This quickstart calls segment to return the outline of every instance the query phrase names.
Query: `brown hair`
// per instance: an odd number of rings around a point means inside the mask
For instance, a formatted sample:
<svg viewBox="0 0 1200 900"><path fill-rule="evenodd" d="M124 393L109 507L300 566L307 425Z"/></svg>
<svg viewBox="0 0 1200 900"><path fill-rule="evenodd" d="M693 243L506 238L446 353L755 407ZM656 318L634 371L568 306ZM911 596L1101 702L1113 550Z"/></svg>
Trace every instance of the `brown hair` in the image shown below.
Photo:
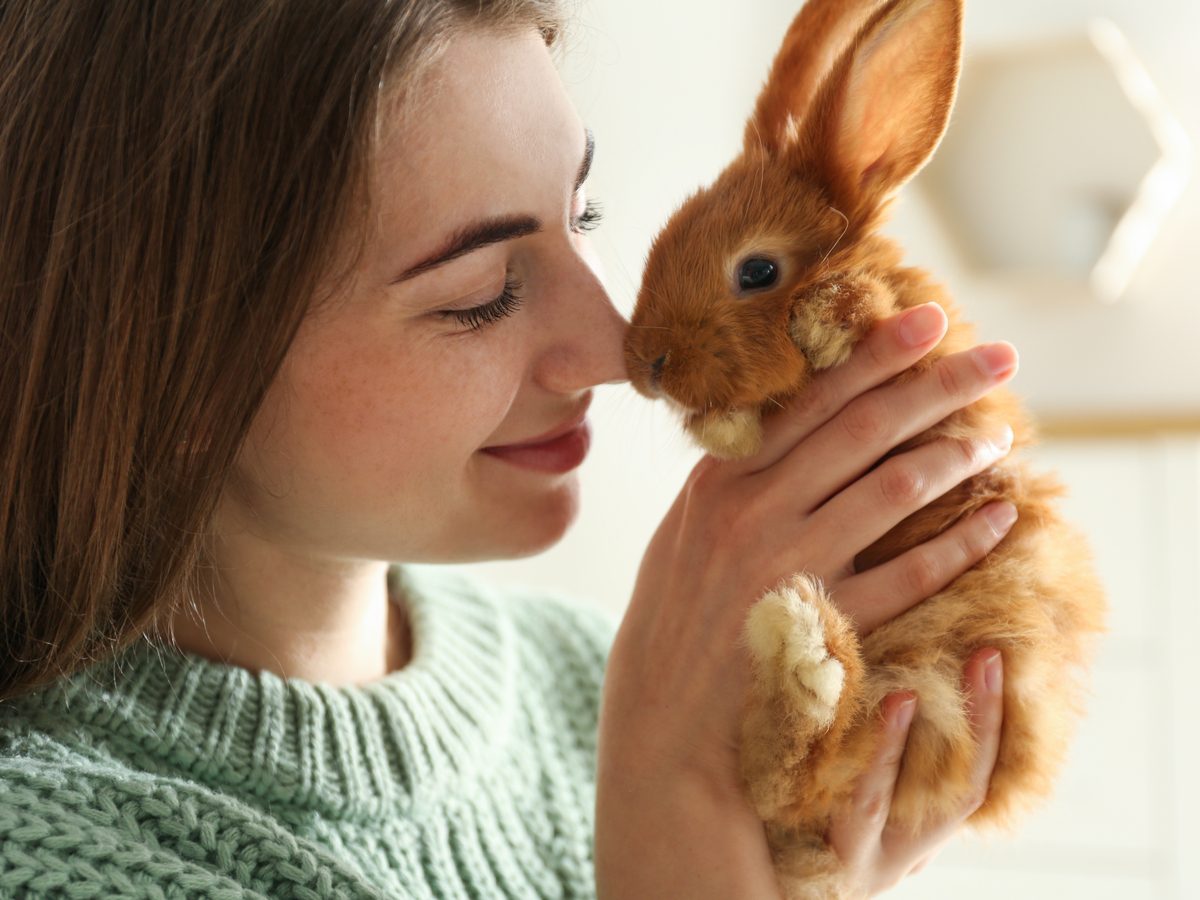
<svg viewBox="0 0 1200 900"><path fill-rule="evenodd" d="M27 0L0 4L0 420L5 424L0 442L0 699L14 697L118 652L149 631L170 605L194 601L213 513L251 421L303 318L327 300L317 290L355 267L366 238L369 174L385 94L410 113L420 77L460 27L536 28L553 47L563 26L558 0L349 0L307 4L290 0L173 0L169 3Z"/></svg>

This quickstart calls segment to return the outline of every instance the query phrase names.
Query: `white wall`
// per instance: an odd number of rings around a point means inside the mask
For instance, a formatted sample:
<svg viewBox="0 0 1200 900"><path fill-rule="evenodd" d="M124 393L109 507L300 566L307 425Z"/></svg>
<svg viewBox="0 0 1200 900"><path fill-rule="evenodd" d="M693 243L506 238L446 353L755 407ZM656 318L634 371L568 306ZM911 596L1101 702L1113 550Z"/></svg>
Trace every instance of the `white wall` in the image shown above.
<svg viewBox="0 0 1200 900"><path fill-rule="evenodd" d="M1028 399L1034 411L1047 415L1200 414L1200 293L1191 263L1200 231L1200 166L1193 162L1193 176L1133 280L1127 297L1113 307L1065 293L1031 288L1015 290L983 282L960 270L955 255L939 237L921 193L913 192L900 202L891 232L904 237L912 260L941 274L979 329L981 340L1010 339L1022 354L1021 372L1011 385ZM1200 70L1200 4L1191 0L1055 0L1054 4L1034 0L967 2L966 45L967 54L1079 32L1091 16L1107 17L1121 29L1169 107L1182 124L1194 148L1200 148Z"/></svg>

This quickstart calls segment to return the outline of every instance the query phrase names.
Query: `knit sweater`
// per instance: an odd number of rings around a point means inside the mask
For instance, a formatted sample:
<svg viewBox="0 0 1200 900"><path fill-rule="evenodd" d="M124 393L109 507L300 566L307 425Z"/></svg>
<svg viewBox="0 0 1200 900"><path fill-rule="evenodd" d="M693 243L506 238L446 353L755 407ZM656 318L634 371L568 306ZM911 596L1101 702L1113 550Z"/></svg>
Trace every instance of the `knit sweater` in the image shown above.
<svg viewBox="0 0 1200 900"><path fill-rule="evenodd" d="M600 687L616 621L600 611L548 592L489 586L456 569L392 564L387 575L408 609L415 653L407 666L366 685L334 686L226 665L143 639L111 659L0 706L0 897L97 898L561 898L594 897L593 840L596 736Z"/></svg>

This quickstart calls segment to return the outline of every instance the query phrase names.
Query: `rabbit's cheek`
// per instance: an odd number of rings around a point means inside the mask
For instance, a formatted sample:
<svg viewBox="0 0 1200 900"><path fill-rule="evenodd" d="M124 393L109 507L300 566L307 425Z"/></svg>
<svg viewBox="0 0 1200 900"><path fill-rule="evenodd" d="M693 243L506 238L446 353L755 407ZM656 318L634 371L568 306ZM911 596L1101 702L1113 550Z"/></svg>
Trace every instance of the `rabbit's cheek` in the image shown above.
<svg viewBox="0 0 1200 900"><path fill-rule="evenodd" d="M817 283L798 296L789 321L789 332L793 341L817 371L846 362L854 347L869 331L874 322L893 312L893 294L887 286L877 279L865 274L837 278Z"/></svg>

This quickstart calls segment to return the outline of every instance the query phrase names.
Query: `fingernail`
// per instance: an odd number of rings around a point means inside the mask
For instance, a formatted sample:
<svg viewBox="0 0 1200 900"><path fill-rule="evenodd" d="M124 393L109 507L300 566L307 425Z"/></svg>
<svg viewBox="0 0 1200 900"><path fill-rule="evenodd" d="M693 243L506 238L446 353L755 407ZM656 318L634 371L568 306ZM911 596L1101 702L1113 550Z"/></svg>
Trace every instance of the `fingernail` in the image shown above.
<svg viewBox="0 0 1200 900"><path fill-rule="evenodd" d="M916 698L910 698L899 705L895 716L894 723L896 730L902 731L908 728L913 718L916 705Z"/></svg>
<svg viewBox="0 0 1200 900"><path fill-rule="evenodd" d="M901 338L911 347L916 347L933 338L940 332L943 316L940 306L936 303L928 303L908 311L901 319L899 330Z"/></svg>
<svg viewBox="0 0 1200 900"><path fill-rule="evenodd" d="M1013 431L1010 425L1006 423L1001 430L991 436L991 442L998 452L1005 453L1011 448L1014 437Z"/></svg>
<svg viewBox="0 0 1200 900"><path fill-rule="evenodd" d="M1002 667L1001 654L997 651L985 664L985 681L988 691L994 694L1000 694L1002 687Z"/></svg>
<svg viewBox="0 0 1200 900"><path fill-rule="evenodd" d="M984 511L984 515L996 535L1001 537L1009 531L1019 516L1015 505L1007 501L990 504Z"/></svg>
<svg viewBox="0 0 1200 900"><path fill-rule="evenodd" d="M1005 342L996 342L978 348L975 352L975 359L983 374L987 376L998 376L1007 372L1013 368L1013 347Z"/></svg>

